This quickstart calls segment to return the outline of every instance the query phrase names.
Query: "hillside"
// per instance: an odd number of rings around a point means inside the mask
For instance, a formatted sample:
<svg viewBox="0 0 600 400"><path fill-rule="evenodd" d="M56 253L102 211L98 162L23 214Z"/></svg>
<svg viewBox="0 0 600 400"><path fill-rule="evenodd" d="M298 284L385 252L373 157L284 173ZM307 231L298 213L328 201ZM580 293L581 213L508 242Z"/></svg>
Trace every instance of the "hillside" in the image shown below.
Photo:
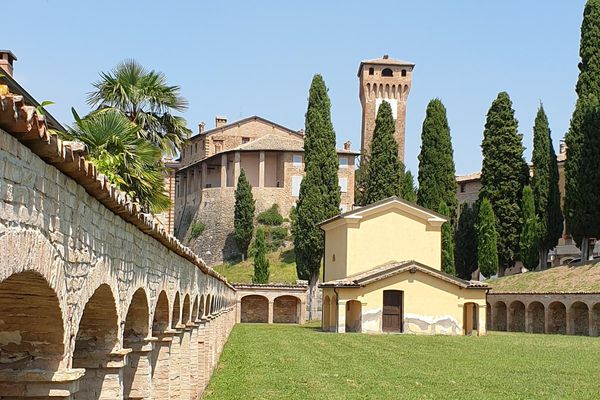
<svg viewBox="0 0 600 400"><path fill-rule="evenodd" d="M554 293L577 292L600 292L600 263L577 266L561 266L538 272L531 272L499 278L493 279L486 281L492 288L492 293L520 292L525 293L545 293L550 292Z"/></svg>
<svg viewBox="0 0 600 400"><path fill-rule="evenodd" d="M295 258L293 250L278 251L267 254L270 264L270 283L296 283L297 278ZM245 261L234 263L225 263L212 268L219 273L227 278L229 282L236 283L248 283L252 282L253 270L253 260L249 259Z"/></svg>

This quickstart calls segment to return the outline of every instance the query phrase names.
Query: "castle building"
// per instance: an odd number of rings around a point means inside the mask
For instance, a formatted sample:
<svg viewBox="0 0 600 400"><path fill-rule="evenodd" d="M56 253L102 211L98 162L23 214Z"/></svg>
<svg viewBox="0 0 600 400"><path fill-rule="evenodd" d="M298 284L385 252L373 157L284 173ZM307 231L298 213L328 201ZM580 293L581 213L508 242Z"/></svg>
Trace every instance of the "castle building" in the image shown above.
<svg viewBox="0 0 600 400"><path fill-rule="evenodd" d="M395 135L398 145L400 161L404 162L406 111L406 103L411 87L413 69L415 64L405 61L393 59L385 55L381 58L362 61L358 69L359 85L359 95L362 107L361 154L368 153L372 140L377 112L379 107L384 100L391 105L396 127Z"/></svg>
<svg viewBox="0 0 600 400"><path fill-rule="evenodd" d="M198 220L206 227L199 240L190 242L190 246L200 254L207 263L215 264L236 254L237 250L232 235L235 198L234 193L240 173L244 171L253 189L257 214L277 204L283 217L287 217L297 201L304 172L304 132L291 129L257 116L253 116L230 123L223 117L215 117L215 129L205 130L204 122L200 124L198 134L192 137L182 151L180 163L175 174L175 190L174 231L179 240L188 240L190 227ZM341 195L340 211L351 210L354 203L354 186L355 158L358 154L350 149L348 141L338 152L339 168L338 172Z"/></svg>

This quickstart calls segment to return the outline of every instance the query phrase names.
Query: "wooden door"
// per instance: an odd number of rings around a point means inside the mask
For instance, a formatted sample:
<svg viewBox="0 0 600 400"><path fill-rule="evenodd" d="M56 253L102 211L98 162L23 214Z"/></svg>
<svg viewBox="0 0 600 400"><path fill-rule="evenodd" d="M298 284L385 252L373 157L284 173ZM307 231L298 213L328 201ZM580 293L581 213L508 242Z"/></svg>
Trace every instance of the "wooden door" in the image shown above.
<svg viewBox="0 0 600 400"><path fill-rule="evenodd" d="M402 314L403 292L395 290L387 290L383 292L383 307L382 330L385 332L402 332Z"/></svg>

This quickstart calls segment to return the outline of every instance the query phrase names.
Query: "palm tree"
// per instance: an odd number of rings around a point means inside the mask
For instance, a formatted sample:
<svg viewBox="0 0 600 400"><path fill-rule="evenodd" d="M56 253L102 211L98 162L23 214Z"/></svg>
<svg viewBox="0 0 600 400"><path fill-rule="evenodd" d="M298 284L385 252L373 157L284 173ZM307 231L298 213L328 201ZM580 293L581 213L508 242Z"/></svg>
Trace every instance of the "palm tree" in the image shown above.
<svg viewBox="0 0 600 400"><path fill-rule="evenodd" d="M180 94L180 86L167 86L165 74L153 70L149 71L134 60L126 60L121 63L111 72L101 72L101 80L93 84L96 90L88 94L88 104L92 107L96 107L98 112L108 109L116 109L140 127L138 135L160 148L163 153L168 156L174 156L181 150L181 146L190 135L192 131L187 128L185 119L179 116L173 115L174 111L183 111L187 109L188 102Z"/></svg>
<svg viewBox="0 0 600 400"><path fill-rule="evenodd" d="M170 205L170 199L164 192L164 180L165 172L161 160L162 155L160 149L139 135L140 127L132 122L117 110L109 109L99 113L93 113L81 119L73 110L75 125L62 134L63 139L80 141L86 145L88 153L87 158L95 164L99 172L105 175L109 181L138 201L145 211L158 213L167 209Z"/></svg>

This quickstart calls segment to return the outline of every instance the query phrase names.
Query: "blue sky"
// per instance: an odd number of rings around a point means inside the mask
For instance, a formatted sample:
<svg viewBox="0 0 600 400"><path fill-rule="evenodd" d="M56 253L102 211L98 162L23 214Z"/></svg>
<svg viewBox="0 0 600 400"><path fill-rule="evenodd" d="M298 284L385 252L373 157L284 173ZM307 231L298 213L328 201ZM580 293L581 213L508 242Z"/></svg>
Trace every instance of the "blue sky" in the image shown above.
<svg viewBox="0 0 600 400"><path fill-rule="evenodd" d="M208 128L214 127L214 115L227 115L230 121L256 114L295 129L303 128L308 89L313 73L322 73L328 86L332 104L332 117L339 143L349 139L357 150L360 146L361 113L356 72L361 60L379 57L385 54L416 63L407 109L406 165L416 172L421 129L427 102L438 96L447 108L452 134L457 173L477 171L481 164L481 142L486 111L499 91L506 90L512 98L529 161L532 138L532 125L539 102L543 102L551 124L555 146L566 131L575 101L580 27L585 0L503 1L462 0L448 1L301 1L295 2L273 1L146 1L104 0L100 2L45 0L33 0L24 5L20 1L2 2L4 38L0 47L11 49L18 57L15 67L15 78L39 100L51 100L57 102L48 110L63 123L71 123L70 107L74 106L81 114L86 112L85 96L99 72L109 70L124 58L135 58L147 67L164 72L172 84L180 85L191 106L184 114L194 132L199 121L205 121Z"/></svg>

